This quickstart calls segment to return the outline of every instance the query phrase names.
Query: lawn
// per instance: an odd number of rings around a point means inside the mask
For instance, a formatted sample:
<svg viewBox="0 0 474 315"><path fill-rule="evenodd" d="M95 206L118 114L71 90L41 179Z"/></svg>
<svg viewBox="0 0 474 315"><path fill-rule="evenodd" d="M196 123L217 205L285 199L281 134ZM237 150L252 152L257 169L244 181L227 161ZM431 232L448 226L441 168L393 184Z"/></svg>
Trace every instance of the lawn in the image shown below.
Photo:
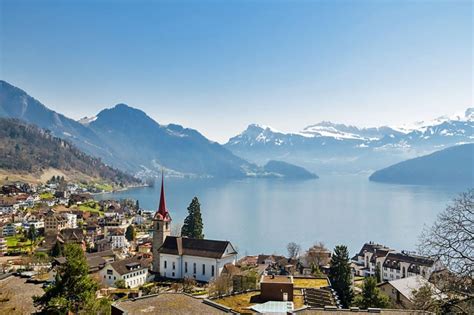
<svg viewBox="0 0 474 315"><path fill-rule="evenodd" d="M71 209L77 209L84 212L92 212L96 213L101 214L100 207L98 203L94 201L91 201L80 205L71 207Z"/></svg>
<svg viewBox="0 0 474 315"><path fill-rule="evenodd" d="M294 278L294 287L297 288L318 288L325 287L329 285L327 279L306 278L305 278Z"/></svg>
<svg viewBox="0 0 474 315"><path fill-rule="evenodd" d="M109 184L103 183L95 183L94 185L97 189L107 192L112 192L113 190L113 186Z"/></svg>
<svg viewBox="0 0 474 315"><path fill-rule="evenodd" d="M46 200L53 199L54 197L54 195L52 193L48 192L43 192L45 193L41 193L39 197L40 197L41 200Z"/></svg>
<svg viewBox="0 0 474 315"><path fill-rule="evenodd" d="M18 235L14 236L6 237L6 239L7 247L8 251L19 252L27 252L31 250L31 242L30 240L26 240L23 242L20 241L20 237L21 236ZM42 241L43 237L39 237L36 242L36 244L38 244Z"/></svg>
<svg viewBox="0 0 474 315"><path fill-rule="evenodd" d="M214 300L212 301L226 306L231 308L236 311L242 314L251 314L255 313L247 308L262 302L259 299L260 291L254 291L253 292L243 293ZM301 290L294 290L294 299L293 297L294 308L296 309L300 308L304 306L304 297Z"/></svg>
<svg viewBox="0 0 474 315"><path fill-rule="evenodd" d="M255 304L250 302L251 298L254 296L260 295L260 291L250 292L226 297L218 299L212 301L226 306L231 308L236 311L242 314L251 314L254 312L245 308L247 308Z"/></svg>

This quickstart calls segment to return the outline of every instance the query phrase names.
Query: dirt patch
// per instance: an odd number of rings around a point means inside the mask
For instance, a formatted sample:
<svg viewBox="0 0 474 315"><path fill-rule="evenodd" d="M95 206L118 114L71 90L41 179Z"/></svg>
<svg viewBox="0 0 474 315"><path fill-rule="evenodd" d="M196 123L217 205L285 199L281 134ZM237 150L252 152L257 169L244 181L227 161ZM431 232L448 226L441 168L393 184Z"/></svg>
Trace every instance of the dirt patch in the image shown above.
<svg viewBox="0 0 474 315"><path fill-rule="evenodd" d="M44 294L44 291L40 285L26 283L26 279L13 276L0 280L0 314L31 314L37 311L33 304L32 296L40 296Z"/></svg>

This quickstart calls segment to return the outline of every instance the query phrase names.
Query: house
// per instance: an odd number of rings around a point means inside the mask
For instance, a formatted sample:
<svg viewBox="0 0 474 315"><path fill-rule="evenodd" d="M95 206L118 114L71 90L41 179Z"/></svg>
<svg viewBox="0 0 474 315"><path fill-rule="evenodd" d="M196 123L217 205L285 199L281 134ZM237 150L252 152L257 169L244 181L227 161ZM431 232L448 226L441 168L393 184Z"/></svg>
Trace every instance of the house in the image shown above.
<svg viewBox="0 0 474 315"><path fill-rule="evenodd" d="M432 298L439 298L440 294L438 290L427 280L423 276L418 275L389 281L378 285L381 292L389 297L393 304L399 307L406 309L414 309L413 300L413 295L414 291L418 290L424 286L429 286L434 294Z"/></svg>
<svg viewBox="0 0 474 315"><path fill-rule="evenodd" d="M257 258L257 264L260 265L266 265L266 266L274 264L278 261L285 258L284 256L276 255L271 255L259 254Z"/></svg>
<svg viewBox="0 0 474 315"><path fill-rule="evenodd" d="M7 243L5 239L6 238L0 237L0 256L3 256L6 252L7 254Z"/></svg>
<svg viewBox="0 0 474 315"><path fill-rule="evenodd" d="M9 214L14 213L14 209L15 211L13 204L1 204L0 207L0 214Z"/></svg>
<svg viewBox="0 0 474 315"><path fill-rule="evenodd" d="M431 258L404 251L398 252L383 245L370 242L363 245L362 249L352 259L352 265L356 276L374 276L379 268L382 280L387 281L408 277L416 275L420 275L428 279L433 272L444 268L439 261L435 261Z"/></svg>
<svg viewBox="0 0 474 315"><path fill-rule="evenodd" d="M126 287L133 288L138 287L146 283L148 278L148 267L150 264L151 260L140 256L135 256L130 258L122 260L111 262L113 263L107 263L103 269L99 271L99 277L102 283L109 286L115 286L116 281L120 280L124 280Z"/></svg>
<svg viewBox="0 0 474 315"><path fill-rule="evenodd" d="M293 301L293 291L294 287L293 282L293 276L269 275L262 275L260 282L260 298L264 301Z"/></svg>
<svg viewBox="0 0 474 315"><path fill-rule="evenodd" d="M31 226L34 226L36 230L43 229L44 227L44 221L43 221L31 220L33 221L29 221L23 222L23 228L28 230Z"/></svg>
<svg viewBox="0 0 474 315"><path fill-rule="evenodd" d="M77 228L77 215L72 213L63 213L63 217L67 220L67 227L72 228Z"/></svg>
<svg viewBox="0 0 474 315"><path fill-rule="evenodd" d="M44 218L44 222L45 234L48 235L54 235L58 234L61 230L67 227L68 221L61 214L56 212L53 210L49 210L46 214Z"/></svg>
<svg viewBox="0 0 474 315"><path fill-rule="evenodd" d="M161 191L159 207L153 219L153 239L152 243L153 265L153 271L161 277L177 279L181 279L187 277L191 277L199 281L208 282L212 279L219 276L226 264L236 264L237 253L235 249L229 241L212 240L170 236L171 232L171 218L169 212L166 207L165 201L163 177L162 178Z"/></svg>
<svg viewBox="0 0 474 315"><path fill-rule="evenodd" d="M12 236L16 235L16 228L15 224L9 223L5 225L4 225L2 229L2 235L5 237Z"/></svg>
<svg viewBox="0 0 474 315"><path fill-rule="evenodd" d="M108 227L106 236L110 241L111 245L111 249L121 249L128 248L129 244L125 236L125 230L121 228L109 228Z"/></svg>

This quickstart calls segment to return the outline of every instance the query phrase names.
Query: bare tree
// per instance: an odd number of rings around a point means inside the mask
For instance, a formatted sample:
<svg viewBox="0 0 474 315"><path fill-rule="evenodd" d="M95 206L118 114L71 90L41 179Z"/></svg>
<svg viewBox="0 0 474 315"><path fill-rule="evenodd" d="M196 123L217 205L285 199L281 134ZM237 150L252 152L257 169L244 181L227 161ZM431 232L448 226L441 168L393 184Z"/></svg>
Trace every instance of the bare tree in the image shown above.
<svg viewBox="0 0 474 315"><path fill-rule="evenodd" d="M289 258L297 258L299 255L300 249L301 251L301 246L298 244L294 242L290 242L289 244L288 242L287 249Z"/></svg>
<svg viewBox="0 0 474 315"><path fill-rule="evenodd" d="M306 253L306 260L308 264L313 264L316 266L324 266L328 264L331 258L331 252L325 247L324 243L320 242L319 242L314 245L310 247Z"/></svg>
<svg viewBox="0 0 474 315"><path fill-rule="evenodd" d="M455 308L457 312L462 312L467 313L473 309L466 310L462 307L471 304L474 296L474 188L466 192L462 193L442 212L438 216L434 224L430 227L425 227L420 238L419 249L421 253L441 262L448 270L431 277L436 287L444 296L444 306Z"/></svg>
<svg viewBox="0 0 474 315"><path fill-rule="evenodd" d="M178 223L174 223L173 225L172 223L171 230L171 236L181 236L181 232L182 224Z"/></svg>
<svg viewBox="0 0 474 315"><path fill-rule="evenodd" d="M210 282L209 287L209 295L212 297L218 297L224 295L230 294L230 293L232 289L232 279L230 275L226 274L221 274L221 275Z"/></svg>
<svg viewBox="0 0 474 315"><path fill-rule="evenodd" d="M185 277L183 280L183 292L187 293L191 293L196 285L197 284L195 279L190 277Z"/></svg>

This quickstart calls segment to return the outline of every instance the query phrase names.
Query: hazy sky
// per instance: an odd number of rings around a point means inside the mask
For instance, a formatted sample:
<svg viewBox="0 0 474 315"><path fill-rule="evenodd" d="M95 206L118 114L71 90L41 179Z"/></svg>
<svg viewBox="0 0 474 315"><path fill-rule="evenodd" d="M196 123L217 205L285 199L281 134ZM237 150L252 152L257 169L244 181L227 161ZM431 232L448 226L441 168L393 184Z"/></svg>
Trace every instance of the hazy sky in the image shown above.
<svg viewBox="0 0 474 315"><path fill-rule="evenodd" d="M198 130L211 139L223 142L244 129L250 123L267 124L284 131L297 131L310 124L325 120L361 125L396 124L431 118L464 109L473 104L473 6L471 1L179 1L0 1L1 19L0 77L23 89L51 108L75 119L96 114L101 109L122 102L143 110L160 123L178 123Z"/></svg>

